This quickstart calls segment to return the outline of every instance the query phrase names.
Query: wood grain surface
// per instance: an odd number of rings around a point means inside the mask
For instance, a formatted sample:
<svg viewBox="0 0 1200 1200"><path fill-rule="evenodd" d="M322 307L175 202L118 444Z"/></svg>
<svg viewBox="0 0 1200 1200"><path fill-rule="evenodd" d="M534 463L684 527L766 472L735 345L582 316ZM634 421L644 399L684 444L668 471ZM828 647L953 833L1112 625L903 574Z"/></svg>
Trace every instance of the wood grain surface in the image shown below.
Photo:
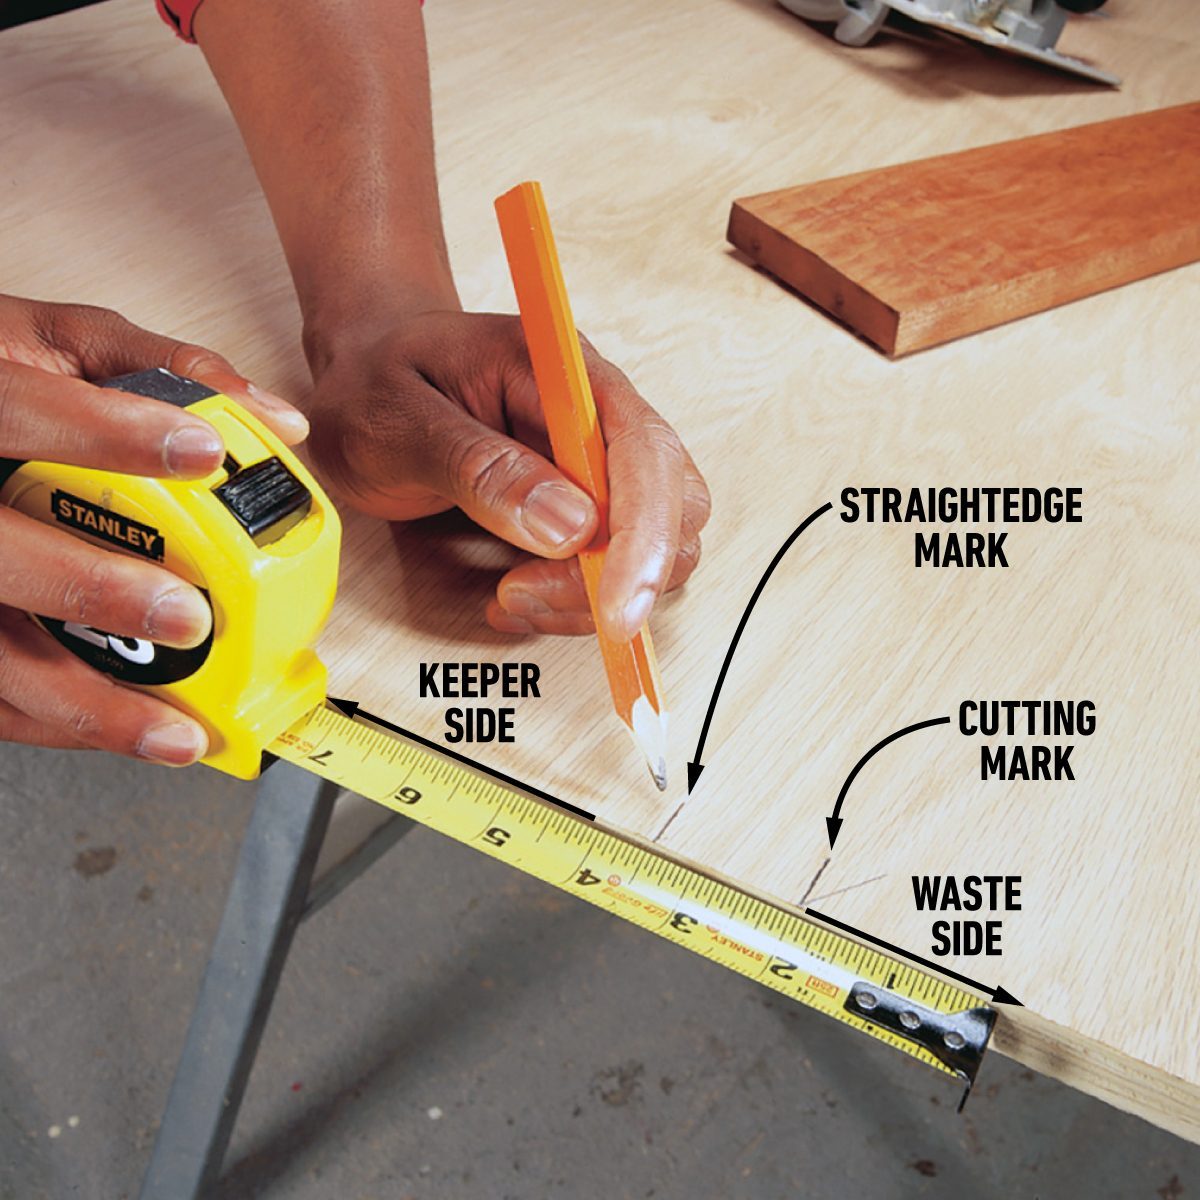
<svg viewBox="0 0 1200 1200"><path fill-rule="evenodd" d="M893 356L906 354L1200 259L1200 105L1192 103L769 192L734 201L728 239L753 260Z"/></svg>
<svg viewBox="0 0 1200 1200"><path fill-rule="evenodd" d="M1067 49L1102 61L1127 81L1115 92L975 48L891 38L851 51L765 0L532 0L497 11L483 0L428 4L443 191L452 258L470 306L515 311L490 202L524 177L543 181L578 322L678 427L711 482L715 507L699 572L651 618L674 727L670 791L659 797L611 711L594 640L508 639L487 630L481 610L507 552L451 517L395 528L348 514L342 591L323 646L335 691L429 737L442 737L444 703L417 697L420 661L498 659L539 663L543 697L519 703L516 745L486 751L494 765L599 813L603 820L767 896L816 908L918 953L929 953L930 919L912 905L913 873L1020 873L1025 906L1005 919L1001 958L948 960L953 969L1008 989L1028 1007L1003 1011L995 1040L1002 1051L1187 1136L1200 1139L1200 1066L1191 1007L1200 977L1200 890L1196 889L1198 761L1197 375L1200 269L1187 267L892 363L730 252L723 235L732 198L1194 100L1200 53L1191 0L1111 0L1103 16L1075 21ZM223 104L197 52L173 41L143 0L113 3L0 36L0 279L7 291L115 306L136 321L215 346L265 386L304 396L296 305L265 206ZM819 519L780 565L749 623L711 728L704 776L689 799L684 776L725 650L754 584L792 528L846 486L1082 486L1083 524L1010 528L1008 569L914 570L911 528ZM975 697L1093 699L1098 731L1076 748L1074 783L979 782L977 744L944 726L902 738L867 764L845 800L845 827L831 857L823 821L852 765L882 736Z"/></svg>

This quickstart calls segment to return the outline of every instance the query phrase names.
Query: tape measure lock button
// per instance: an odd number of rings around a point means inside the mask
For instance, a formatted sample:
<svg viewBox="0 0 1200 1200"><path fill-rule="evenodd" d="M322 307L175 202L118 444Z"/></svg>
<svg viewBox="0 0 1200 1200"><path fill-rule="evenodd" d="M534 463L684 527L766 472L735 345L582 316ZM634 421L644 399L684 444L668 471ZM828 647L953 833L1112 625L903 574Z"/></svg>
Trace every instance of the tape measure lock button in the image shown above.
<svg viewBox="0 0 1200 1200"><path fill-rule="evenodd" d="M305 518L312 509L312 494L278 457L272 457L236 471L213 491L238 523L259 547L276 541Z"/></svg>

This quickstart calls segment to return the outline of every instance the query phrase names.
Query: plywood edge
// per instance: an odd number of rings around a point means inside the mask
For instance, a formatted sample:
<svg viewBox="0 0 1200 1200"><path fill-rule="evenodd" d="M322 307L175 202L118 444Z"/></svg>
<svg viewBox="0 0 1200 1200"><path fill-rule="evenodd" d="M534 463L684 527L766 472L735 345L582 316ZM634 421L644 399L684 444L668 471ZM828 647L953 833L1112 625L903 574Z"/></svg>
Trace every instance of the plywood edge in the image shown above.
<svg viewBox="0 0 1200 1200"><path fill-rule="evenodd" d="M797 244L775 229L755 212L753 206L757 196L734 200L727 230L728 241L758 264L793 289L890 355L895 353L900 314L815 253Z"/></svg>
<svg viewBox="0 0 1200 1200"><path fill-rule="evenodd" d="M992 1049L1031 1069L1055 1079L1189 1141L1200 1144L1200 1087L1055 1023L1026 1008L1002 1007L992 1041ZM979 1081L986 1086L985 1064Z"/></svg>

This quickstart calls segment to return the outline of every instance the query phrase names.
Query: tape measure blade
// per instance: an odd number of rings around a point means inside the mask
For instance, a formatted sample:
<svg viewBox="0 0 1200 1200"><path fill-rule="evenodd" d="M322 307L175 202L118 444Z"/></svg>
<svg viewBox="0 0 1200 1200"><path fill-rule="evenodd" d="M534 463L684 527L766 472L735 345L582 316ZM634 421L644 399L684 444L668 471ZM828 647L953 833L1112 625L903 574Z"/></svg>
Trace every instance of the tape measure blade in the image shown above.
<svg viewBox="0 0 1200 1200"><path fill-rule="evenodd" d="M970 1085L989 1039L994 1014L976 996L940 978L817 923L786 906L744 892L694 866L557 807L385 731L321 705L274 742L269 751L509 865L831 1017ZM869 988L880 1003L875 1014L848 1008L857 989ZM920 1017L916 1033L888 1027L901 1014ZM946 1033L962 1039L963 1046L947 1049Z"/></svg>

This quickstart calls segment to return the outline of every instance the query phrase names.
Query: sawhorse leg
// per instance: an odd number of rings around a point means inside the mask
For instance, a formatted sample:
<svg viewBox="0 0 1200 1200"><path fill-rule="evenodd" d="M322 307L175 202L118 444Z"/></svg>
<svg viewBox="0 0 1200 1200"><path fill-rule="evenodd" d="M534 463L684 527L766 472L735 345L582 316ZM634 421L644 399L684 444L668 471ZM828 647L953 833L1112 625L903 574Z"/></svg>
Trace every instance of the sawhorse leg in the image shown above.
<svg viewBox="0 0 1200 1200"><path fill-rule="evenodd" d="M223 916L206 969L139 1200L203 1200L218 1177L288 950L300 920L322 905L412 826L409 820L397 816L313 888L313 873L340 789L281 760L263 775Z"/></svg>

